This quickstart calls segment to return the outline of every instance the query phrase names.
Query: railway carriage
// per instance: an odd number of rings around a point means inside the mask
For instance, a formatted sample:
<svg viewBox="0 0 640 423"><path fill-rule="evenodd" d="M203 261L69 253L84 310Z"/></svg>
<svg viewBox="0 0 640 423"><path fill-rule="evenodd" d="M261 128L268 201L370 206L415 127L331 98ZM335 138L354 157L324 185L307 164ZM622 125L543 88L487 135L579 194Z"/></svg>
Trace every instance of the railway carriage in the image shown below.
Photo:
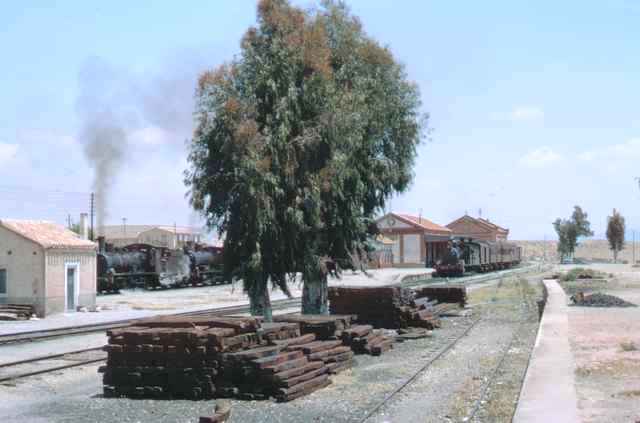
<svg viewBox="0 0 640 423"><path fill-rule="evenodd" d="M452 238L448 246L448 250L443 259L436 263L435 270L436 276L444 277L455 276L461 276L466 272L476 272L481 273L509 268L520 263L521 259L521 248L513 243L505 241L487 241L475 240L471 238Z"/></svg>

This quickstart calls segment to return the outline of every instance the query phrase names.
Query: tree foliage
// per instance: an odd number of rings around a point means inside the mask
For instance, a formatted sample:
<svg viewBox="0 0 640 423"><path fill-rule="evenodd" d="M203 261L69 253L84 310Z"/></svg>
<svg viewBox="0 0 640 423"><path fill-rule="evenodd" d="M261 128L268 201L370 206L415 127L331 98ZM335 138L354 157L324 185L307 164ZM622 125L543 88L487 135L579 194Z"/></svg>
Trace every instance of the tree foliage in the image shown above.
<svg viewBox="0 0 640 423"><path fill-rule="evenodd" d="M569 257L573 255L578 244L579 237L592 236L593 232L591 231L587 213L582 210L581 207L576 205L571 217L568 219L557 218L553 223L554 228L559 238L558 247L558 251L561 257Z"/></svg>
<svg viewBox="0 0 640 423"><path fill-rule="evenodd" d="M201 76L197 88L197 126L191 144L186 181L192 206L203 213L209 225L225 236L224 260L226 276L242 278L247 292L265 296L268 279L287 293L287 274L300 271L309 299L302 311L325 311L327 259L347 266L364 251L367 236L375 233L374 215L384 208L385 202L393 193L406 190L412 178L412 168L425 117L419 114L420 103L418 87L408 81L403 67L395 61L390 51L365 34L360 23L341 2L325 1L321 9L307 11L294 7L284 0L263 0L258 3L257 26L249 29L242 40L240 57Z"/></svg>
<svg viewBox="0 0 640 423"><path fill-rule="evenodd" d="M608 222L606 234L610 248L613 252L614 257L614 261L617 261L617 255L624 248L625 238L625 218L614 208L612 215L608 217Z"/></svg>

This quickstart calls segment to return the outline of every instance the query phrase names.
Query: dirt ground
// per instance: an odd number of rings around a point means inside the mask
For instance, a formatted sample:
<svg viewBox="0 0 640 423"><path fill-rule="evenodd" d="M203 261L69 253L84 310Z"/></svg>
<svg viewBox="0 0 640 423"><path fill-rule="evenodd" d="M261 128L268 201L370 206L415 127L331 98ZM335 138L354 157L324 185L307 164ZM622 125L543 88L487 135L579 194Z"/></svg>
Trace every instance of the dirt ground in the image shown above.
<svg viewBox="0 0 640 423"><path fill-rule="evenodd" d="M613 257L607 241L591 239L582 241L575 250L575 258L589 261L612 261ZM559 259L557 252L557 241L528 241L512 241L523 247L523 257L527 260L538 260L544 257L548 260L557 262ZM627 242L625 249L619 253L618 259L621 263L624 259L629 263L633 263L633 255L634 255L632 242ZM635 249L635 256L636 260L640 260L640 242L636 242Z"/></svg>
<svg viewBox="0 0 640 423"><path fill-rule="evenodd" d="M569 318L570 342L576 365L575 380L579 411L583 422L635 422L640 420L640 307L619 308L569 307ZM629 265L602 265L588 266L614 276L602 281L579 281L570 285L571 291L581 288L593 292L600 292L617 296L627 301L640 305L640 270Z"/></svg>

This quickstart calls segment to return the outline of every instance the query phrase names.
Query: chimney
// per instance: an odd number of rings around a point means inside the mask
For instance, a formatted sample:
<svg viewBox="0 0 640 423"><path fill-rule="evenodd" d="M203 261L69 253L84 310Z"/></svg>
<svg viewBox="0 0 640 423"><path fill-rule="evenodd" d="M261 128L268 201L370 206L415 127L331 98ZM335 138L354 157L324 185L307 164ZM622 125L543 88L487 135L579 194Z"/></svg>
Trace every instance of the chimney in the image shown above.
<svg viewBox="0 0 640 423"><path fill-rule="evenodd" d="M79 222L80 228L80 235L82 239L87 240L88 238L88 214L86 213L81 213L80 216L80 224Z"/></svg>

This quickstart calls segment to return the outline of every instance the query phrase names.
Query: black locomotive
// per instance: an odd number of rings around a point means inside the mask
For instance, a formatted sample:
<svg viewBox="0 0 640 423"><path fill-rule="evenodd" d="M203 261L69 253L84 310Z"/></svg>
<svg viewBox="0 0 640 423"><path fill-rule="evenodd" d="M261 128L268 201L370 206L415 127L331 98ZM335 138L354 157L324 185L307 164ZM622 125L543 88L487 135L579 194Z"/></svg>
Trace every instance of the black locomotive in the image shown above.
<svg viewBox="0 0 640 423"><path fill-rule="evenodd" d="M217 284L222 283L222 248L196 245L190 245L180 249L173 249L157 247L145 244L132 244L122 248L113 248L105 244L103 239L99 239L99 250L97 256L97 293L117 293L120 289L133 288L155 289Z"/></svg>
<svg viewBox="0 0 640 423"><path fill-rule="evenodd" d="M444 277L461 276L466 272L476 272L481 273L509 268L520 263L522 254L522 248L513 243L505 241L487 241L475 240L471 238L454 238L449 241L447 250L442 259L437 262L435 266L435 276Z"/></svg>

